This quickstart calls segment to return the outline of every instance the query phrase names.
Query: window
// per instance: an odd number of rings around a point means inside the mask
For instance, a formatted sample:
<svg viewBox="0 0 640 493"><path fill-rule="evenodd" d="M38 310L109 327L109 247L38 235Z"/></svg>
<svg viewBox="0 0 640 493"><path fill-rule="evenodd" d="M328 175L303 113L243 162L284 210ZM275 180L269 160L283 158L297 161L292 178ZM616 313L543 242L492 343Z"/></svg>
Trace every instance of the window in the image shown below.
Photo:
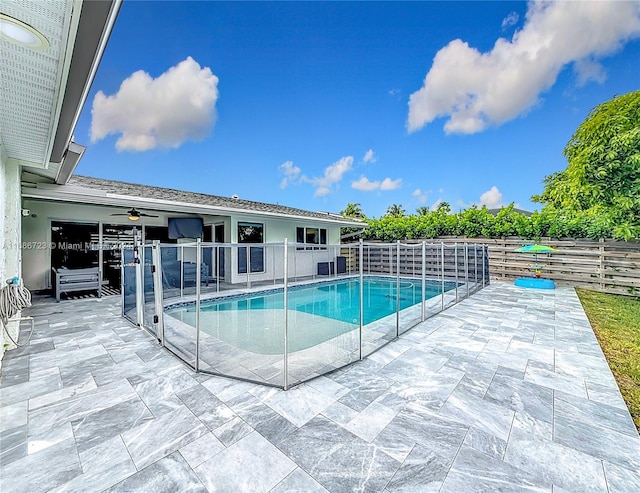
<svg viewBox="0 0 640 493"><path fill-rule="evenodd" d="M247 247L238 247L238 274L247 273L247 254L249 258L249 267L251 273L264 272L264 248L260 247L250 247L247 253ZM238 243L264 243L264 225L259 223L238 222Z"/></svg>
<svg viewBox="0 0 640 493"><path fill-rule="evenodd" d="M327 245L327 230L320 228L308 228L298 227L296 230L296 239L298 244L303 244L308 246L298 246L297 249L302 250L306 249L311 250L325 249L325 247L321 247L316 245Z"/></svg>

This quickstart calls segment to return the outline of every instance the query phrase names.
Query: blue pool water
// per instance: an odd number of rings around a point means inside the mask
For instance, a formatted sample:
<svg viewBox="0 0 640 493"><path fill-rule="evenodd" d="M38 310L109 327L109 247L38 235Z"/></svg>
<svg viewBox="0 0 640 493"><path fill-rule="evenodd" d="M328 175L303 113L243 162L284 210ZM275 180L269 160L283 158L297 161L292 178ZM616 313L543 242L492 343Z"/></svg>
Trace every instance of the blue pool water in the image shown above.
<svg viewBox="0 0 640 493"><path fill-rule="evenodd" d="M360 281L356 278L305 286L290 288L288 294L288 309L349 323L359 323L360 312L359 299ZM364 278L364 325L396 312L396 302L397 282L394 278ZM201 309L202 314L213 311L236 311L274 309L284 309L283 290L267 294L246 295L241 298L202 304ZM422 280L404 280L400 280L400 310L422 302ZM441 281L426 281L425 300L437 296L441 293ZM445 283L445 292L455 287L455 283Z"/></svg>
<svg viewBox="0 0 640 493"><path fill-rule="evenodd" d="M360 313L359 304L360 279L354 278L308 285L291 288L288 293L288 339L290 352L304 350L334 339L352 350L357 348L356 344ZM243 350L262 355L278 355L284 352L284 298L282 289L265 292L228 297L215 301L201 303L200 328L203 333ZM396 312L397 280L392 278L368 277L364 279L364 326ZM402 279L400 283L400 310L420 303L422 299L421 280ZM168 309L165 314L195 327L195 307L192 303ZM425 292L425 300L441 294L441 282L427 281ZM377 328L376 333L387 332L388 341L395 336L395 322L383 329ZM449 282L445 284L445 291L455 288L455 283ZM346 335L348 341L339 338ZM165 334L166 339L171 337Z"/></svg>

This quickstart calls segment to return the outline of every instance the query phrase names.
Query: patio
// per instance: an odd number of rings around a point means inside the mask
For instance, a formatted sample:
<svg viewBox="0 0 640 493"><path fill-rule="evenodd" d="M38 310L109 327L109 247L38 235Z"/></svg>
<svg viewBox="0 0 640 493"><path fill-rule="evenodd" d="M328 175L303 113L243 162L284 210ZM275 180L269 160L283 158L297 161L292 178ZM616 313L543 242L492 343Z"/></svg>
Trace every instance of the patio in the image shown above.
<svg viewBox="0 0 640 493"><path fill-rule="evenodd" d="M496 282L417 327L363 361L285 392L252 384L194 373L157 344L151 335L120 318L120 298L112 297L55 303L52 298L38 298L28 313L37 320L31 344L5 354L0 383L0 488L3 492L86 491L332 492L365 491L473 492L478 491L569 492L634 492L640 489L640 439L573 288L550 291L529 290Z"/></svg>

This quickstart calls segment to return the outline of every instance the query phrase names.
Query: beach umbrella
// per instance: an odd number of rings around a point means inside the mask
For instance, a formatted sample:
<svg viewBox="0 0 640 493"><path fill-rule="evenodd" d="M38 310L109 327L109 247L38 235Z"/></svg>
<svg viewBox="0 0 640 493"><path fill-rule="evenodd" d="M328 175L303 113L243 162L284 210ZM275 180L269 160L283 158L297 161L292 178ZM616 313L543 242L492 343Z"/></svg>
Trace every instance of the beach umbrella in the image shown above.
<svg viewBox="0 0 640 493"><path fill-rule="evenodd" d="M528 253L532 253L534 254L536 266L535 267L536 273L536 277L540 276L541 269L538 265L538 261L537 256L540 253L549 253L557 251L557 250L551 247L543 245L535 244L530 245L526 245L518 248L514 252Z"/></svg>
<svg viewBox="0 0 640 493"><path fill-rule="evenodd" d="M532 244L534 245L529 245L523 246L515 250L516 252L535 253L533 254L544 253L548 253L558 251L552 247L536 244Z"/></svg>

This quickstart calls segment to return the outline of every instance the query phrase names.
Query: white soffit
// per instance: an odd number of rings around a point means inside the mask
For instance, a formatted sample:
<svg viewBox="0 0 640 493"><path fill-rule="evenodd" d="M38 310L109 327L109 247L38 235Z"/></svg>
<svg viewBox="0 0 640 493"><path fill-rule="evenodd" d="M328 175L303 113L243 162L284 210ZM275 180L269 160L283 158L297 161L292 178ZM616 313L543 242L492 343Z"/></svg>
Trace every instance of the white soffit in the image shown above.
<svg viewBox="0 0 640 493"><path fill-rule="evenodd" d="M49 42L49 48L41 51L19 46L0 37L0 134L8 159L23 165L46 168L55 132L71 54L69 46L73 47L81 3L67 0L0 0L0 12L24 22L39 31ZM72 29L72 40L68 38Z"/></svg>

